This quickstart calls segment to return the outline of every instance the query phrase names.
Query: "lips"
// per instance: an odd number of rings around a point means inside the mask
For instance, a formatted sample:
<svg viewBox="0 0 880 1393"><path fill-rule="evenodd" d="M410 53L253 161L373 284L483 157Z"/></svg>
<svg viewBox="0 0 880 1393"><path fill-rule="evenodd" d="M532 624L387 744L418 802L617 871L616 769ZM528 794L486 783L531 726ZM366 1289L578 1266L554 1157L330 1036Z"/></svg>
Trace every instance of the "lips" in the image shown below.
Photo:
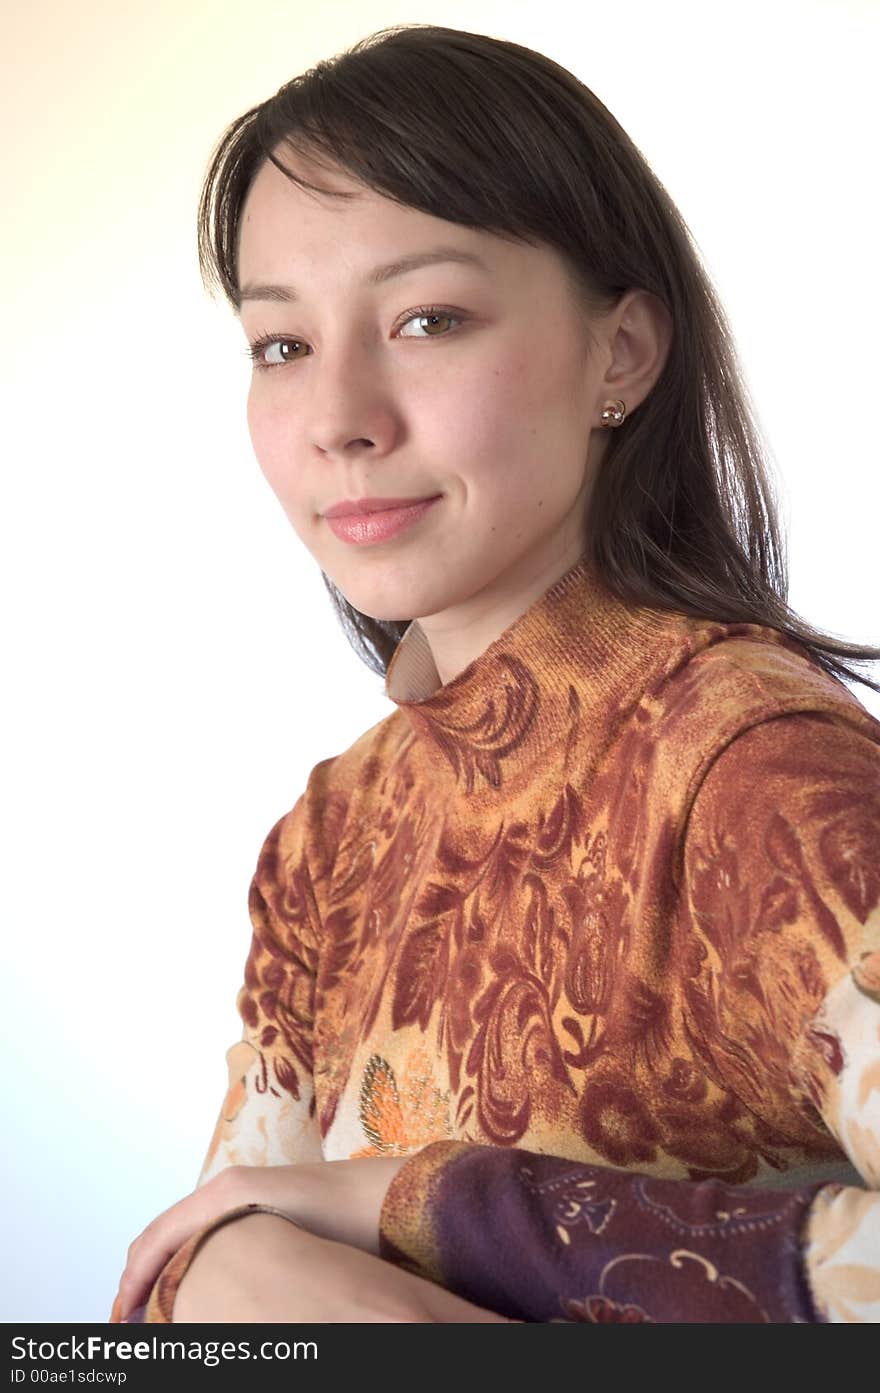
<svg viewBox="0 0 880 1393"><path fill-rule="evenodd" d="M399 508L415 506L439 495L416 497L368 498L356 500L345 500L325 510L324 517L329 518L357 515L366 515L374 512L387 511Z"/></svg>
<svg viewBox="0 0 880 1393"><path fill-rule="evenodd" d="M415 527L422 518L436 507L444 495L436 495L422 500L406 500L402 507L399 500L369 500L381 501L382 507L369 511L360 511L334 516L325 515L325 524L341 542L358 546L370 546L388 541ZM356 506L361 509L365 506L363 499ZM398 505L390 507L385 506L389 501ZM350 502L336 507L351 507Z"/></svg>

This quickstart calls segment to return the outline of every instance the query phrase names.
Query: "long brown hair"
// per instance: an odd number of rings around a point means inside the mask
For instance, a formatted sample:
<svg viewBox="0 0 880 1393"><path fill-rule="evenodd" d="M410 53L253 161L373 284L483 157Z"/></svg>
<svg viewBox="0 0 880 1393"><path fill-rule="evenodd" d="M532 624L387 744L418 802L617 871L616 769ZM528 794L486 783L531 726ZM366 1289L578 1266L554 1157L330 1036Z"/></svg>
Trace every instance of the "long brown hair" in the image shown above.
<svg viewBox="0 0 880 1393"><path fill-rule="evenodd" d="M570 72L539 52L503 39L429 24L384 27L283 85L277 93L231 122L212 154L197 210L199 260L205 288L219 287L237 312L240 307L236 257L242 208L255 175L266 159L302 187L340 197L296 177L273 153L282 143L345 171L386 197L446 220L532 244L543 241L559 251L585 317L612 307L630 287L652 292L672 312L673 340L661 376L636 413L612 433L588 509L586 553L609 589L626 602L718 620L772 626L800 644L829 674L880 690L880 683L847 665L880 660L880 648L849 643L811 628L788 607L787 557L761 439L729 326L682 215L637 148L600 100ZM409 621L378 620L358 611L321 572L342 625L362 661L382 676Z"/></svg>

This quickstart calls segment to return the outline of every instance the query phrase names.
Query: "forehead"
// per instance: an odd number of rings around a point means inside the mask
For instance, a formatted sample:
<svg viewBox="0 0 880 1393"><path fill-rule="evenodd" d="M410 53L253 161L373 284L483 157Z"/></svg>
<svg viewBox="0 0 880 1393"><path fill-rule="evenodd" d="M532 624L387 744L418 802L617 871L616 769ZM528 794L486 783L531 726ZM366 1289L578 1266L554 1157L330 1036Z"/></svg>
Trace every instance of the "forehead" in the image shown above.
<svg viewBox="0 0 880 1393"><path fill-rule="evenodd" d="M246 198L243 211L245 219L256 210L283 212L288 209L301 211L306 208L313 208L322 215L340 212L350 207L392 202L371 188L362 184L344 169L333 165L323 165L299 153L293 154L284 148L273 151L274 157L294 175L315 185L316 189L302 188L271 160L267 157L259 168ZM327 196L344 192L345 198Z"/></svg>
<svg viewBox="0 0 880 1393"><path fill-rule="evenodd" d="M240 221L238 247L239 283L243 286L252 280L299 283L303 277L324 266L335 274L345 267L362 279L381 262L389 262L409 254L441 247L476 257L482 264L473 273L513 278L553 273L559 258L553 248L512 242L483 229L461 225L400 203L363 184L338 167L322 165L285 149L275 154L284 165L319 188L349 195L341 199L300 187L267 159L259 169L245 200Z"/></svg>

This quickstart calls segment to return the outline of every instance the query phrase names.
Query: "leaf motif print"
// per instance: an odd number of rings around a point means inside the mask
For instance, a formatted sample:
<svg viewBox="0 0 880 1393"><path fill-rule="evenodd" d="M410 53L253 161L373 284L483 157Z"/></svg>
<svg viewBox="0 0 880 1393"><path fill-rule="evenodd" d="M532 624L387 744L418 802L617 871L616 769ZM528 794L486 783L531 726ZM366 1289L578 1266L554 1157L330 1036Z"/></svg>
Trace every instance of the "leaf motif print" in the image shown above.
<svg viewBox="0 0 880 1393"><path fill-rule="evenodd" d="M368 881L373 869L376 846L375 840L371 838L366 842L346 849L347 855L340 854L335 861L339 877L333 882L331 903L345 903L354 897Z"/></svg>
<svg viewBox="0 0 880 1393"><path fill-rule="evenodd" d="M325 1016L320 1020L316 1042L316 1077L320 1077L319 1100L320 1105L319 1122L322 1137L326 1136L334 1122L338 1105L350 1077L353 1061L360 1039L359 1022L356 1013L346 1012L339 1021L332 1022Z"/></svg>
<svg viewBox="0 0 880 1393"><path fill-rule="evenodd" d="M779 813L774 813L769 822L765 838L765 845L769 860L791 881L797 880L802 877L804 866L800 843L789 821Z"/></svg>
<svg viewBox="0 0 880 1393"><path fill-rule="evenodd" d="M416 904L416 914L418 918L427 918L440 917L460 910L464 898L463 893L457 886L450 884L440 884L430 881Z"/></svg>
<svg viewBox="0 0 880 1393"><path fill-rule="evenodd" d="M609 1048L617 1049L623 1046L634 1061L640 1061L653 1071L659 1070L667 1055L672 1033L669 1000L631 972L622 971L619 978L620 987L614 1009L609 1019L607 1036Z"/></svg>
<svg viewBox="0 0 880 1393"><path fill-rule="evenodd" d="M531 850L528 824L521 822L515 822L502 830L486 859L482 877L482 891L493 907L494 917L500 919L511 905L515 911L518 888L525 868L529 862Z"/></svg>
<svg viewBox="0 0 880 1393"><path fill-rule="evenodd" d="M358 967L362 980L360 991L363 1002L362 1033L366 1038L375 1024L385 992L389 967L414 917L413 906L418 890L422 860L432 854L432 827L424 800L420 799L413 810L402 810L389 844L377 858L375 872L364 901ZM411 983L400 980L407 977L408 967L402 960L395 967L396 986L405 1019L409 1020L408 1011L414 1009L426 1023L433 1008L430 968L424 956L427 938L437 929L436 946L442 947L442 920L426 926L426 937L414 944L406 938L401 958L409 954L409 965L417 968L417 979ZM433 984L437 991L442 991L442 978Z"/></svg>
<svg viewBox="0 0 880 1393"><path fill-rule="evenodd" d="M472 1035L473 1023L473 1005L482 988L484 964L481 953L469 943L457 956L450 971L448 988L442 1005L438 1036L438 1048L442 1047L445 1027L447 1064L451 1089L457 1093L460 1085L462 1060Z"/></svg>
<svg viewBox="0 0 880 1393"><path fill-rule="evenodd" d="M501 652L496 660L502 671L490 689L494 694L487 698L480 692L481 705L474 715L470 707L454 720L452 714L461 707L454 686L447 699L436 698L431 717L431 735L449 761L464 792L470 795L481 780L496 790L503 785L505 758L522 745L538 716L540 688L533 671L518 656ZM412 720L419 721L418 707L412 710Z"/></svg>
<svg viewBox="0 0 880 1393"><path fill-rule="evenodd" d="M468 1085L460 1094L456 1108L455 1123L460 1135L466 1136L463 1130L473 1114L475 1094L474 1086Z"/></svg>
<svg viewBox="0 0 880 1393"><path fill-rule="evenodd" d="M465 1063L468 1075L477 1076L477 1108L480 1124L493 1144L514 1145L526 1132L537 1097L543 1107L553 1108L548 1093L554 1084L560 1092L573 1096L575 1091L554 1032L546 990L523 966L511 951L499 948L490 958L488 986L474 1006L475 1035Z"/></svg>
<svg viewBox="0 0 880 1393"><path fill-rule="evenodd" d="M851 913L863 924L880 903L880 821L876 809L866 808L862 801L847 793L837 795L835 810L839 815L824 828L820 840L820 849L825 868L833 884ZM829 799L823 799L823 811L830 816Z"/></svg>
<svg viewBox="0 0 880 1393"><path fill-rule="evenodd" d="M739 939L738 925L748 913L747 894L740 885L738 860L734 843L713 825L702 843L694 847L688 885L693 915L703 936L715 950L722 963L734 957Z"/></svg>
<svg viewBox="0 0 880 1393"><path fill-rule="evenodd" d="M520 938L523 962L547 988L551 1011L555 1008L562 991L562 966L567 955L568 934L558 921L557 910L550 901L547 883L536 874L527 874L523 880L522 890L525 897Z"/></svg>
<svg viewBox="0 0 880 1393"><path fill-rule="evenodd" d="M622 877L637 890L648 841L653 804L648 794L657 757L656 732L647 710L639 708L633 712L631 725L619 742L616 755L597 782L596 791L598 806L606 808L608 837L614 848L615 864Z"/></svg>
<svg viewBox="0 0 880 1393"><path fill-rule="evenodd" d="M249 897L253 899L263 940L272 947L283 946L286 929L295 932L309 921L308 900L309 894L308 871L303 861L295 862L281 852L278 838L274 842L267 839L262 850L260 867L252 883ZM281 942L276 939L272 920L281 932Z"/></svg>
<svg viewBox="0 0 880 1393"><path fill-rule="evenodd" d="M577 1047L573 1050L563 1050L562 1059L573 1069L584 1070L604 1048L604 1021L594 1014L590 1019L589 1029L585 1036L580 1020L571 1016L563 1016L561 1023L562 1029L571 1036Z"/></svg>
<svg viewBox="0 0 880 1393"><path fill-rule="evenodd" d="M361 936L359 946L361 953L372 952L381 941L391 947L392 925L402 925L401 908L409 902L405 891L417 878L416 868L419 857L419 847L427 832L422 808L402 812L391 839L383 850L376 853L375 868L370 880L364 901Z"/></svg>
<svg viewBox="0 0 880 1393"><path fill-rule="evenodd" d="M273 1071L280 1088L291 1095L295 1100L299 1100L300 1096L299 1080L295 1069L284 1056L273 1059Z"/></svg>
<svg viewBox="0 0 880 1393"><path fill-rule="evenodd" d="M249 892L249 908L254 929L244 972L244 983L238 995L238 1008L245 1024L253 1030L261 1028L262 1040L274 1043L273 1030L282 1037L286 1054L295 1058L309 1075L313 1067L312 1026L315 998L314 979L302 973L288 974L284 968L285 951L279 942L272 924L272 908L254 880ZM302 960L309 962L312 956L306 944L301 943Z"/></svg>
<svg viewBox="0 0 880 1393"><path fill-rule="evenodd" d="M417 1023L425 1031L432 1012L439 998L445 994L448 969L448 937L444 920L434 920L411 931L402 950L396 971L392 1007L392 1027L395 1031L405 1025Z"/></svg>
<svg viewBox="0 0 880 1393"><path fill-rule="evenodd" d="M799 839L789 821L777 812L770 819L765 837L765 848L770 862L789 878L793 885L801 887L815 916L817 927L824 933L832 947L841 959L845 958L845 946L840 926L816 892L812 876L806 864ZM790 916L785 922L792 923L797 916L796 909L788 909Z"/></svg>
<svg viewBox="0 0 880 1393"><path fill-rule="evenodd" d="M796 921L799 908L799 897L795 886L783 877L776 876L764 887L758 909L759 922L772 932Z"/></svg>
<svg viewBox="0 0 880 1393"><path fill-rule="evenodd" d="M569 947L565 967L564 988L574 1009L583 1014L604 1015L608 1008L612 986L617 968L626 951L628 939L626 923L628 900L620 879L605 881L604 874L597 871L595 859L591 855L583 860L576 879L563 886L562 895L568 909L571 926ZM604 857L600 863L604 867Z"/></svg>
<svg viewBox="0 0 880 1393"><path fill-rule="evenodd" d="M357 950L357 928L353 912L346 904L328 912L325 924L326 944L322 958L321 971L321 989L326 993L338 985L346 976L351 974Z"/></svg>
<svg viewBox="0 0 880 1393"><path fill-rule="evenodd" d="M534 844L530 864L537 874L551 873L556 866L568 867L571 863L575 842L583 839L584 817L583 801L567 781L565 786L555 801L548 814L540 813L534 838Z"/></svg>

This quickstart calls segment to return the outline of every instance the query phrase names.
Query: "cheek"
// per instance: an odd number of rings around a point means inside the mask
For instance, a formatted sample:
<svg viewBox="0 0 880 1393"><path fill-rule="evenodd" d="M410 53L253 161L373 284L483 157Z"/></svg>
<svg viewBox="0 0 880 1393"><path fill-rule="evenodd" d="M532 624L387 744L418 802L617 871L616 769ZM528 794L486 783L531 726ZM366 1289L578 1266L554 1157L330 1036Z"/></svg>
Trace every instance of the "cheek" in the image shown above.
<svg viewBox="0 0 880 1393"><path fill-rule="evenodd" d="M508 355L494 358L491 365L481 364L479 370L456 381L449 392L444 393L442 405L436 402L425 406L435 420L452 455L474 463L507 455L512 450L521 449L535 433L540 416L540 393L536 388L534 371L521 355Z"/></svg>
<svg viewBox="0 0 880 1393"><path fill-rule="evenodd" d="M549 454L568 456L584 433L579 402L580 383L573 380L570 358L567 362L552 345L543 343L495 357L491 367L460 383L453 399L444 404L442 428L450 459L468 460L470 474L481 474L487 487L505 490L504 473L523 486L528 481L519 475L517 465L526 474L547 460ZM499 474L499 465L505 465L505 470Z"/></svg>
<svg viewBox="0 0 880 1393"><path fill-rule="evenodd" d="M262 472L275 492L280 494L284 474L282 463L285 459L289 460L292 446L289 417L282 411L269 407L261 400L259 391L252 388L247 401L247 425L255 456Z"/></svg>
<svg viewBox="0 0 880 1393"><path fill-rule="evenodd" d="M466 398L471 414L503 435L505 424L520 438L553 431L561 411L568 418L576 396L572 355L560 352L559 344L551 340L530 341L524 348L518 344L508 347L506 352L493 356L492 366L481 374L475 390L469 383L462 383L462 396Z"/></svg>

